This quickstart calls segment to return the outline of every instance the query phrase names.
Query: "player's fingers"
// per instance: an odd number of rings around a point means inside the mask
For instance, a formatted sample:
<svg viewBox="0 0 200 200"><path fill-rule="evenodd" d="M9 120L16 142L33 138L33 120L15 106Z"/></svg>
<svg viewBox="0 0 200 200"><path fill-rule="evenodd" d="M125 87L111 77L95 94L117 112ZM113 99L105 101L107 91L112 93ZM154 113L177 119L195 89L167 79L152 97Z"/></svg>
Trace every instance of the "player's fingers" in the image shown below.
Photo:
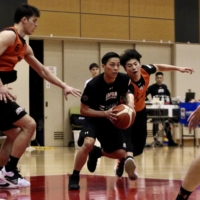
<svg viewBox="0 0 200 200"><path fill-rule="evenodd" d="M188 127L193 129L197 127L199 122L198 120L194 120L194 119L190 121L188 125Z"/></svg>
<svg viewBox="0 0 200 200"><path fill-rule="evenodd" d="M76 89L75 91L76 95L81 96L82 94L82 92L81 91Z"/></svg>
<svg viewBox="0 0 200 200"><path fill-rule="evenodd" d="M66 93L65 95L65 99L67 102L68 98L68 95Z"/></svg>
<svg viewBox="0 0 200 200"><path fill-rule="evenodd" d="M16 96L9 93L5 95L7 96L6 97L11 101L15 101L16 100Z"/></svg>
<svg viewBox="0 0 200 200"><path fill-rule="evenodd" d="M7 103L7 99L6 95L4 95L3 94L2 99L5 103Z"/></svg>
<svg viewBox="0 0 200 200"><path fill-rule="evenodd" d="M187 121L193 120L192 119L194 116L194 112L188 117Z"/></svg>
<svg viewBox="0 0 200 200"><path fill-rule="evenodd" d="M119 110L114 108L112 111L113 113L117 113L118 111Z"/></svg>

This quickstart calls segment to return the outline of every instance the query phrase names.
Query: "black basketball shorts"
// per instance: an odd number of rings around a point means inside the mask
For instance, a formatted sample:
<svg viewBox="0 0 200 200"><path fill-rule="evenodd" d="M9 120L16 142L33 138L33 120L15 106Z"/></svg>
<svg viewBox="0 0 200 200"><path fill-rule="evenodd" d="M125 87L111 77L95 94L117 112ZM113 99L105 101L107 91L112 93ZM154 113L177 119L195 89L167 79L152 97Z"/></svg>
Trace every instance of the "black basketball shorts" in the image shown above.
<svg viewBox="0 0 200 200"><path fill-rule="evenodd" d="M124 135L121 129L119 129L113 125L113 123L109 121L111 120L106 119L106 120L103 124L96 127L97 134L97 138L99 141L101 145L101 146L106 153L111 153L113 152L121 149L126 150L126 144Z"/></svg>
<svg viewBox="0 0 200 200"><path fill-rule="evenodd" d="M0 131L6 131L13 128L17 128L16 127L13 123L17 121L27 114L23 108L19 106L16 102L13 102L9 100L8 99L6 104L4 101L0 101Z"/></svg>

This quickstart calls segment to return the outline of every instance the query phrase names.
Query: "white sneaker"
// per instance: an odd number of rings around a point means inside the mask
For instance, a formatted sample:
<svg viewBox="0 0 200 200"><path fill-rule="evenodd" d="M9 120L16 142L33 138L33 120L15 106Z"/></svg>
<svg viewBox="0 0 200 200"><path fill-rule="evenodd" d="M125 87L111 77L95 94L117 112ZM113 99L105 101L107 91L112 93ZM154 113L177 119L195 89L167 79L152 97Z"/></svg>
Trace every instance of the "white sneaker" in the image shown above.
<svg viewBox="0 0 200 200"><path fill-rule="evenodd" d="M125 162L124 167L125 167L125 171L126 171L130 180L136 180L138 177L137 173L135 172L136 166L134 160L132 158L128 158Z"/></svg>
<svg viewBox="0 0 200 200"><path fill-rule="evenodd" d="M0 179L0 189L5 189L9 188L10 189L15 189L19 187L11 185L3 180Z"/></svg>
<svg viewBox="0 0 200 200"><path fill-rule="evenodd" d="M4 181L12 186L14 186L20 188L24 187L28 187L30 186L30 182L24 179L19 173L18 169L15 169L17 170L7 172L5 169L5 167L3 167L3 169L1 171L0 175L0 179Z"/></svg>

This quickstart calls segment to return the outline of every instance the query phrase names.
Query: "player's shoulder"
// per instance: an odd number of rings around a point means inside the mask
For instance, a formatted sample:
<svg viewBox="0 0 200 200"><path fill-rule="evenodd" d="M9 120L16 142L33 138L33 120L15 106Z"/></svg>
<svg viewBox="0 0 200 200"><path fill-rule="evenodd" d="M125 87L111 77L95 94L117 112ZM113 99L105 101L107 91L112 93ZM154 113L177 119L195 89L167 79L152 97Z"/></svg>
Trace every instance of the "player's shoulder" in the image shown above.
<svg viewBox="0 0 200 200"><path fill-rule="evenodd" d="M8 40L8 43L13 43L14 42L16 38L16 34L13 28L13 31L9 29L3 29L0 33L0 37L2 41L3 39L4 43L7 43Z"/></svg>
<svg viewBox="0 0 200 200"><path fill-rule="evenodd" d="M141 68L146 69L152 69L156 68L156 66L152 64L143 64L141 67Z"/></svg>
<svg viewBox="0 0 200 200"><path fill-rule="evenodd" d="M156 73L157 69L158 68L154 65L152 64L148 64L146 65L142 65L141 68L142 69L148 73L150 75Z"/></svg>
<svg viewBox="0 0 200 200"><path fill-rule="evenodd" d="M167 85L166 84L162 84L162 87L166 87L167 89Z"/></svg>
<svg viewBox="0 0 200 200"><path fill-rule="evenodd" d="M120 79L129 80L130 78L127 74L122 72L118 72L118 74L117 78Z"/></svg>
<svg viewBox="0 0 200 200"><path fill-rule="evenodd" d="M103 74L104 73L100 74L90 80L87 84L88 87L95 87L102 83L103 81Z"/></svg>

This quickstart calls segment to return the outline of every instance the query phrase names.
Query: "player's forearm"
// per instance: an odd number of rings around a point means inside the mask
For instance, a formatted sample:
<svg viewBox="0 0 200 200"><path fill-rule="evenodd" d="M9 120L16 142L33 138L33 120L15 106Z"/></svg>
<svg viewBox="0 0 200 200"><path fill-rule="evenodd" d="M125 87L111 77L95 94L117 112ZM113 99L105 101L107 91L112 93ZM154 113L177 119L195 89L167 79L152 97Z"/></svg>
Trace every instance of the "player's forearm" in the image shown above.
<svg viewBox="0 0 200 200"><path fill-rule="evenodd" d="M39 74L41 77L53 84L63 89L64 89L67 84L66 83L62 81L51 72L46 68L43 69L45 70L42 70Z"/></svg>
<svg viewBox="0 0 200 200"><path fill-rule="evenodd" d="M81 115L89 117L105 117L105 111L100 111L89 108L86 109L82 108L81 109Z"/></svg>
<svg viewBox="0 0 200 200"><path fill-rule="evenodd" d="M153 64L157 67L158 71L177 71L181 68L180 67L172 65L164 64Z"/></svg>
<svg viewBox="0 0 200 200"><path fill-rule="evenodd" d="M134 107L134 95L130 93L128 94L127 95L128 101L127 106L128 106L133 109Z"/></svg>

